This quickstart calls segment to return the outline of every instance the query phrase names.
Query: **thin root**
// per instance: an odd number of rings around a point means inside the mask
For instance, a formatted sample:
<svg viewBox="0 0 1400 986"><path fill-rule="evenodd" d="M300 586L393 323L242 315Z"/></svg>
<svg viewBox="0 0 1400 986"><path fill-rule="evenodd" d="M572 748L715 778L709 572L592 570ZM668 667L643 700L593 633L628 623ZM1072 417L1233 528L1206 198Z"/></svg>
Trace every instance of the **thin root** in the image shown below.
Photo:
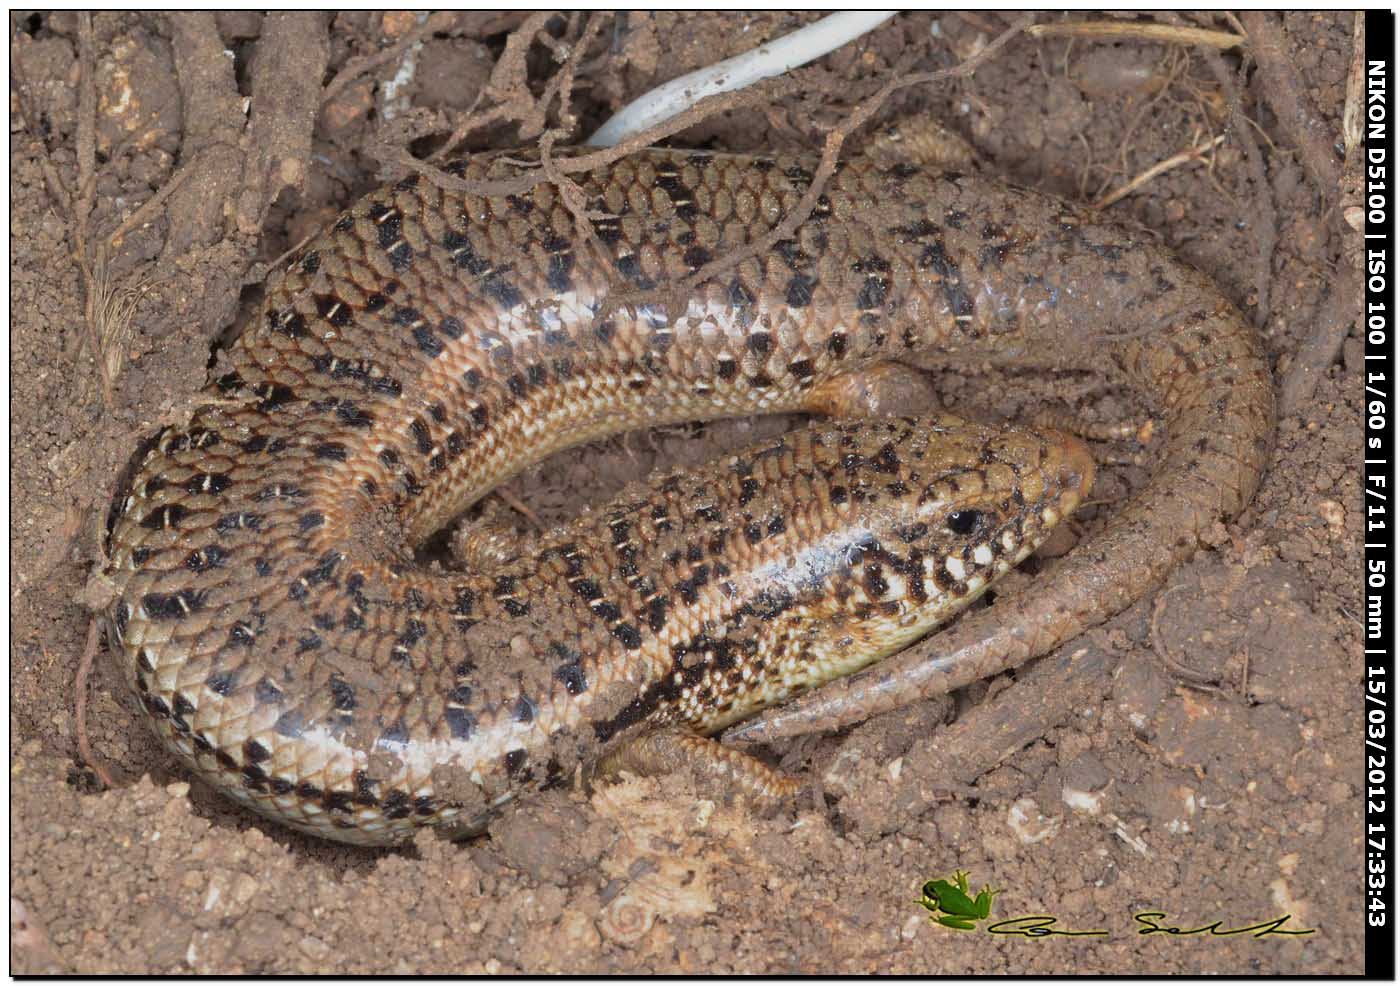
<svg viewBox="0 0 1400 986"><path fill-rule="evenodd" d="M546 527L536 513L516 495L503 487L497 487L492 492L509 506L523 516L541 533L545 531Z"/></svg>
<svg viewBox="0 0 1400 986"><path fill-rule="evenodd" d="M76 700L75 705L76 734L80 756L107 789L114 787L115 782L104 766L92 753L86 727L87 685L90 672L98 647L100 638L98 617L94 615L90 620L86 644L75 677Z"/></svg>
<svg viewBox="0 0 1400 986"><path fill-rule="evenodd" d="M1151 167L1118 189L1104 196L1094 203L1094 208L1103 210L1162 174L1180 166L1201 161L1206 153L1223 142L1226 136L1222 134L1177 154Z"/></svg>
<svg viewBox="0 0 1400 986"><path fill-rule="evenodd" d="M1164 642L1160 630L1159 622L1165 607L1167 597L1185 586L1175 585L1161 592L1156 600L1150 626L1150 632L1153 652L1161 664L1171 673L1195 687L1215 692L1221 692L1216 686L1217 676L1200 671L1182 662L1171 654Z"/></svg>

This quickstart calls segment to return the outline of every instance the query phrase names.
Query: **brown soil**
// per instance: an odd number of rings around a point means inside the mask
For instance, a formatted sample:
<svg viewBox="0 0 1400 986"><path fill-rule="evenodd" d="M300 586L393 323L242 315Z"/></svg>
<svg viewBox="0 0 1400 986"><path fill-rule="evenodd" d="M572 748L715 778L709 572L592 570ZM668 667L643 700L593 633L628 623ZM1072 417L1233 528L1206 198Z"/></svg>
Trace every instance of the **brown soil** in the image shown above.
<svg viewBox="0 0 1400 986"><path fill-rule="evenodd" d="M155 13L94 16L96 131L84 137L82 34L76 14L12 15L25 116L11 87L12 463L11 824L12 972L490 972L1361 973L1360 895L1360 537L1360 339L1349 339L1310 397L1282 418L1274 462L1255 504L1167 588L1055 656L949 700L778 749L787 767L820 775L826 793L770 820L697 798L679 779L634 782L525 803L475 843L452 846L425 834L405 850L369 852L307 840L237 809L185 774L155 743L104 650L88 683L87 730L116 787L104 791L77 751L74 682L89 623L81 602L109 492L135 446L205 382L215 344L251 302L249 263L270 260L378 180L375 147L450 126L471 105L524 15L447 14L417 52L417 74L390 92L403 58L379 64L321 106L314 127L249 137L242 103L274 18L220 14L213 58L200 61L197 33ZM1155 229L1260 324L1281 379L1329 306L1329 285L1345 252L1332 189L1318 189L1251 74L1241 88L1248 127L1229 129L1229 98L1201 52L1158 45L1019 38L968 78L905 90L884 106L879 121L930 111L974 144L987 170L1070 197L1090 199L1214 133L1230 133L1210 165L1171 169L1109 210ZM910 54L916 71L963 60L1007 26L1010 15L909 13L818 64L800 95L718 116L674 138L679 147L820 149L823 131ZM790 31L810 15L606 15L579 65L572 96L582 133L651 85ZM784 420L641 432L563 455L511 483L546 518L562 517L660 463L700 461ZM107 268L111 284L145 278L127 331L116 338L110 404L87 335L77 242L103 239L199 153L199 170L123 237ZM1110 928L1111 938L1011 939L938 928L913 901L922 882L961 870L1000 889L995 915L1053 914L1069 929ZM412 14L344 13L328 25L329 49L297 44L278 104L286 121L316 110L314 83L413 29ZM1297 71L1328 132L1339 135L1353 15L1290 13L1283 20ZM1172 939L1134 935L1133 912L1163 910L1175 924L1240 926L1288 914L1312 936ZM240 198L219 155L241 159L253 143L305 167L304 188ZM943 381L945 397L990 415L1021 414L1055 387L1024 378L998 388L981 379ZM900 785L906 756L946 755L946 792ZM1014 743L983 753L988 708L1025 709ZM537 97L560 66L538 41L520 64ZM513 123L476 132L469 147L510 146L523 138ZM1104 496L1120 497L1142 472L1111 468ZM1191 685L1180 664L1219 682L1212 689Z"/></svg>

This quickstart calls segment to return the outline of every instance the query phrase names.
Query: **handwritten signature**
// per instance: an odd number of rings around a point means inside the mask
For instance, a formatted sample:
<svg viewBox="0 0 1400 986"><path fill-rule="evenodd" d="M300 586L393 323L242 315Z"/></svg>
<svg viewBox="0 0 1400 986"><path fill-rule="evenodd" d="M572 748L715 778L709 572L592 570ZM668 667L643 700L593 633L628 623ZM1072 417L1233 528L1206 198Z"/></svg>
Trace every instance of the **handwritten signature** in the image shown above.
<svg viewBox="0 0 1400 986"><path fill-rule="evenodd" d="M1315 934L1316 929L1290 929L1281 927L1293 917L1289 913L1273 920L1243 927L1224 929L1220 920L1193 929L1158 923L1167 917L1166 912L1140 912L1133 915L1134 919L1140 926L1137 933L1141 935L1162 934L1175 937L1206 935L1214 937L1227 937L1248 934L1257 939L1271 935L1300 936ZM1111 933L1106 929L1079 930L1056 927L1059 919L1048 915L1027 915L996 922L986 927L987 933L1036 939L1055 936L1071 937L1094 936L1106 936Z"/></svg>
<svg viewBox="0 0 1400 986"><path fill-rule="evenodd" d="M1158 924L1157 921L1166 917L1165 912L1141 912L1134 915L1134 920L1143 926L1138 930L1138 935L1164 934L1183 937L1205 934L1215 937L1225 937L1248 934L1257 939L1271 935L1300 936L1314 934L1317 929L1287 929L1280 927L1291 919L1292 914L1286 914L1274 920L1239 928L1221 930L1222 920L1195 928L1185 929L1175 926Z"/></svg>

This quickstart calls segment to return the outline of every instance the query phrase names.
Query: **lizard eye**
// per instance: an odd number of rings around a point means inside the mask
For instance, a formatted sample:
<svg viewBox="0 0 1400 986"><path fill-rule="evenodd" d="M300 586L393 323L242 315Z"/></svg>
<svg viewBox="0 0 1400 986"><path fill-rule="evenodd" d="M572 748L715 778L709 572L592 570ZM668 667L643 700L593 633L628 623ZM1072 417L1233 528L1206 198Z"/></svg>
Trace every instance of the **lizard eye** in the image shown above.
<svg viewBox="0 0 1400 986"><path fill-rule="evenodd" d="M971 533L978 525L982 517L982 512L975 510L962 510L953 512L948 515L946 523L949 530L953 533L959 535L966 535Z"/></svg>

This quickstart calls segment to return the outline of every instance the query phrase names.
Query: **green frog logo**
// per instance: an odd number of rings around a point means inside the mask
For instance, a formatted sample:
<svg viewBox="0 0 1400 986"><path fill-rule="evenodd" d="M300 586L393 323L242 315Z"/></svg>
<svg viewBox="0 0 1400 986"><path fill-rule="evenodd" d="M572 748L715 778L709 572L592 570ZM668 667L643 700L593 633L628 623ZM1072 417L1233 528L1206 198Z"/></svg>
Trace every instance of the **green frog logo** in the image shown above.
<svg viewBox="0 0 1400 986"><path fill-rule="evenodd" d="M985 885L975 898L971 898L967 871L957 870L952 882L942 879L928 881L923 886L921 899L915 902L929 911L932 918L939 924L956 930L967 931L975 930L976 922L987 919L990 915L994 897L1001 892Z"/></svg>

